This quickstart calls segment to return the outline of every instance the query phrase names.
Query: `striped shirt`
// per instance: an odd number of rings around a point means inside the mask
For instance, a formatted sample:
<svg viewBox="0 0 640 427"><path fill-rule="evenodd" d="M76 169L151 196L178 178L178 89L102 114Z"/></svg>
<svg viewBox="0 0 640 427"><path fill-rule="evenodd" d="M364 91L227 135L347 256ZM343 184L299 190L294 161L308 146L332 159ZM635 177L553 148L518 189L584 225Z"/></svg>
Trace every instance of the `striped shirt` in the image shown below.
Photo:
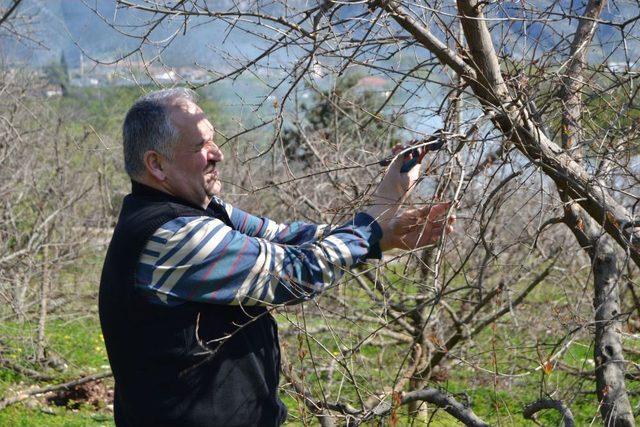
<svg viewBox="0 0 640 427"><path fill-rule="evenodd" d="M136 272L136 288L151 302L168 305L176 305L191 301L230 305L272 305L308 299L339 280L346 269L368 258L380 257L378 243L382 233L378 224L369 215L362 213L356 214L353 220L337 228L300 222L278 224L268 219L253 216L216 198L211 202L221 205L226 211L234 227L229 227L219 219L207 216L195 217L179 217L164 224L149 239L141 255Z"/></svg>

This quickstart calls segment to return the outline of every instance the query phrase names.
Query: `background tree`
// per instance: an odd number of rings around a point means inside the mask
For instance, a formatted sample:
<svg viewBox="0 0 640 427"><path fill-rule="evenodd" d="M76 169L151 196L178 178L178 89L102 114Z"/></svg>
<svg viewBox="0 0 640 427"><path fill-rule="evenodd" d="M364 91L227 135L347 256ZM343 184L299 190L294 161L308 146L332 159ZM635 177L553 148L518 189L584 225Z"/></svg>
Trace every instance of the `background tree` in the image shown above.
<svg viewBox="0 0 640 427"><path fill-rule="evenodd" d="M399 129L403 126L403 119L383 110L390 94L389 82L381 78L371 77L356 72L339 78L330 88L320 91L310 88L309 100L302 100L292 119L291 125L285 127L282 137L285 156L288 160L301 161L305 167L310 167L315 158L312 152L318 148L308 146L310 138L316 139L320 145L347 146L351 143L354 148L365 145L377 150L389 149L395 145L402 143L402 133ZM393 123L397 126L390 129L384 122ZM371 112L378 112L376 116L372 116Z"/></svg>
<svg viewBox="0 0 640 427"><path fill-rule="evenodd" d="M69 74L68 65L63 51L58 62L54 62L46 66L44 69L45 78L52 84L60 87L63 96L67 96L68 94L70 84L69 79Z"/></svg>

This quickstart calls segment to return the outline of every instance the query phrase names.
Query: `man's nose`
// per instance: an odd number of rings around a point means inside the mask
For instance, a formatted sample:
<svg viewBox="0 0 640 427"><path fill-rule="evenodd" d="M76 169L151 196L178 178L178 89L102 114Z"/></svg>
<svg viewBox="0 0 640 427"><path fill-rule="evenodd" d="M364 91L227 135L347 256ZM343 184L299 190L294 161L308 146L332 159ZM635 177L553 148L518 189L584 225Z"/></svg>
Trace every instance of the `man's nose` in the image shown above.
<svg viewBox="0 0 640 427"><path fill-rule="evenodd" d="M222 152L218 146L214 144L212 144L208 151L208 159L211 161L219 162L224 160L224 156Z"/></svg>

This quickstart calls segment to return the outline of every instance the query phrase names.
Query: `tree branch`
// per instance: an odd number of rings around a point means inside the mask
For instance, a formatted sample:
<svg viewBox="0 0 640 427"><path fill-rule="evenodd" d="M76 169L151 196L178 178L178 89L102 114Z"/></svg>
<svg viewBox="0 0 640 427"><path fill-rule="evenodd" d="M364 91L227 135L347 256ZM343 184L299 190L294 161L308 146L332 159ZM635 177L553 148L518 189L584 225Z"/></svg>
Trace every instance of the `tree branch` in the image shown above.
<svg viewBox="0 0 640 427"><path fill-rule="evenodd" d="M445 392L432 388L426 388L419 390L403 394L400 400L400 404L403 405L417 401L424 401L435 405L444 410L467 426L476 427L488 427L489 425L477 416L470 408L465 406L459 402L450 395ZM377 416L384 416L388 414L392 411L392 403L387 400L376 407L370 414Z"/></svg>
<svg viewBox="0 0 640 427"><path fill-rule="evenodd" d="M29 390L21 390L12 397L7 397L0 400L0 411L6 407L25 400L30 397L47 393L54 391L65 389L112 376L113 375L111 371L106 371L99 373L85 376L78 379L66 382L61 384L48 386Z"/></svg>
<svg viewBox="0 0 640 427"><path fill-rule="evenodd" d="M558 411L562 414L565 427L572 427L575 425L573 416L569 408L563 404L560 400L545 399L541 399L537 401L527 405L522 412L525 419L534 420L534 415L538 412L545 409L554 409Z"/></svg>
<svg viewBox="0 0 640 427"><path fill-rule="evenodd" d="M13 0L13 4L5 11L0 19L0 26L2 26L9 17L14 13L16 9L22 1L23 0Z"/></svg>

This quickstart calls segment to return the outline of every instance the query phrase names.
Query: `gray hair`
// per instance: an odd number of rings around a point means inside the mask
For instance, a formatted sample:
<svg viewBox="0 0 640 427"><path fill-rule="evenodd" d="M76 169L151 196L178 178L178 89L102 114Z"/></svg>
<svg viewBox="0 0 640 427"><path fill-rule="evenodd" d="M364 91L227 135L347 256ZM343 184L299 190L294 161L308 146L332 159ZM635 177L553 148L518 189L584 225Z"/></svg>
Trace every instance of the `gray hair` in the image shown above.
<svg viewBox="0 0 640 427"><path fill-rule="evenodd" d="M127 112L123 126L123 141L124 163L127 174L132 178L140 177L145 171L143 156L148 150L153 150L169 158L173 157L173 149L180 137L178 129L172 123L168 106L169 102L176 99L185 99L192 102L197 102L197 96L195 92L186 88L174 88L152 92L139 98Z"/></svg>

